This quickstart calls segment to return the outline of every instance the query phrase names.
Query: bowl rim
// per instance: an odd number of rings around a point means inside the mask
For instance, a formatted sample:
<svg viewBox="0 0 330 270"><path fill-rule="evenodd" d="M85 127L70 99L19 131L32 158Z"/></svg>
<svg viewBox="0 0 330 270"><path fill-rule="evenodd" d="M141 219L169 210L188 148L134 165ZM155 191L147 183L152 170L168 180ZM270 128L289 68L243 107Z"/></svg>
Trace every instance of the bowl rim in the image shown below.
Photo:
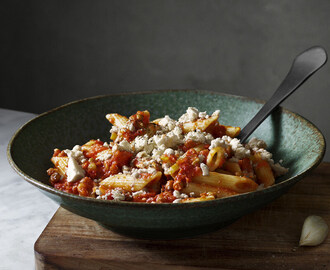
<svg viewBox="0 0 330 270"><path fill-rule="evenodd" d="M193 92L203 94L207 94L232 97L233 98L251 101L263 105L266 101L258 99L208 90L194 89L157 89L159 90L136 91L133 92L117 93L93 96L69 102L49 110L38 115L21 126L12 136L7 147L7 158L12 168L26 181L42 190L65 199L83 201L84 203L95 204L99 205L99 204L126 208L129 205L134 208L179 208L189 208L199 206L207 207L215 204L234 201L234 200L252 198L265 193L269 193L288 185L292 182L296 183L308 173L320 164L325 154L326 143L325 138L321 131L312 123L304 117L279 105L279 110L283 113L289 114L293 117L298 119L303 122L310 128L315 131L319 139L321 148L321 152L311 166L300 173L273 185L267 188L250 192L207 201L187 203L179 203L175 204L171 203L147 203L123 201L103 200L81 196L61 191L34 178L28 175L19 168L13 159L11 154L12 146L20 133L31 123L52 113L72 105L94 100L110 97L119 96L142 95L166 93L173 92Z"/></svg>

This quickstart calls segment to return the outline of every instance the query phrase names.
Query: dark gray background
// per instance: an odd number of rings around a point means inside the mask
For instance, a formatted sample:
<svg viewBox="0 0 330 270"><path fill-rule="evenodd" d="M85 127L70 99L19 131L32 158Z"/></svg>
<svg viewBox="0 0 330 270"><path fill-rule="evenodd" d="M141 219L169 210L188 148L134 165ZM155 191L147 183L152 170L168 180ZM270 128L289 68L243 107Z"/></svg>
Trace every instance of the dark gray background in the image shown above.
<svg viewBox="0 0 330 270"><path fill-rule="evenodd" d="M142 90L163 89L205 89L261 99L268 99L289 70L293 58L302 51L314 45L321 45L330 53L330 1L311 1L307 0L295 1L227 1L223 0L215 1L164 1L25 1L1 1L1 64L2 68L0 84L1 88L0 107L39 113L73 100L95 95ZM330 64L328 63L285 102L283 106L300 114L316 124L329 141L330 137L329 114ZM324 159L330 161L329 152Z"/></svg>

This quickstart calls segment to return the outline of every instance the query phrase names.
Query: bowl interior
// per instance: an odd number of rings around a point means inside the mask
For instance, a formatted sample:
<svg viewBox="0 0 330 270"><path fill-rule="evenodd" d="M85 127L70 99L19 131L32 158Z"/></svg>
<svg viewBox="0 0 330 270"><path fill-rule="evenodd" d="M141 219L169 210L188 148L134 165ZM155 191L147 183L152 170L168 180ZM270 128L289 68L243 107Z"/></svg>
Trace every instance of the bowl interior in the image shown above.
<svg viewBox="0 0 330 270"><path fill-rule="evenodd" d="M148 93L103 96L83 100L66 105L39 116L20 129L11 141L9 154L16 168L24 174L49 186L46 171L52 165L50 161L54 148L70 149L77 144L82 144L91 139L100 139L109 142L111 124L104 118L106 114L115 112L128 116L139 110L149 110L153 119L167 115L175 119L182 115L189 106L197 107L201 111L207 111L209 114L220 108L220 119L221 124L243 127L256 113L262 106L261 102L241 97L203 91L161 91ZM257 129L253 135L266 141L268 148L273 154L275 162L283 159L283 165L290 168L289 173L276 181L278 183L294 176L301 174L320 161L323 157L325 145L323 136L316 127L300 116L280 108L275 112Z"/></svg>

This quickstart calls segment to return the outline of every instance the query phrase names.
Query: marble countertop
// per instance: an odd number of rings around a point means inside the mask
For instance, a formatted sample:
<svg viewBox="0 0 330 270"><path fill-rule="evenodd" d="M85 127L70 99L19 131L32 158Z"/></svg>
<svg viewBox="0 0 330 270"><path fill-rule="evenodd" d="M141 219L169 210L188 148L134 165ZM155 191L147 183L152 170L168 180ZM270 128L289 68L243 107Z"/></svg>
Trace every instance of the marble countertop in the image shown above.
<svg viewBox="0 0 330 270"><path fill-rule="evenodd" d="M1 178L0 195L0 229L1 227L0 238L1 249L0 256L0 269L34 269L34 244L37 239L57 209L58 206L29 183L24 181L10 166L7 159L6 152L8 143L15 131L26 122L37 115L28 113L4 109L0 109L0 174Z"/></svg>

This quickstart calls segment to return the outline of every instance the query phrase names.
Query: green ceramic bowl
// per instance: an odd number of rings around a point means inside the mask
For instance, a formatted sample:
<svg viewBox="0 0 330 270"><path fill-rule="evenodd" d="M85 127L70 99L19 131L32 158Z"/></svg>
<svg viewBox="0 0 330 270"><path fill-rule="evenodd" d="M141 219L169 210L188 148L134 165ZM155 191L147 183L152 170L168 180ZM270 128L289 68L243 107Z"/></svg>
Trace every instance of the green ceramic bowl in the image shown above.
<svg viewBox="0 0 330 270"><path fill-rule="evenodd" d="M205 91L197 91L179 90L177 91L157 91L145 93L135 93L95 97L82 100L65 105L40 115L20 128L12 138L8 147L8 156L10 163L18 174L64 208L74 213L94 220L113 231L138 238L161 238L165 239L187 237L213 231L231 223L244 215L265 205L285 193L290 187L296 183L321 162L325 149L325 141L323 135L312 123L300 116L287 110L280 108L275 112L257 129L253 135L266 141L275 161L282 159L284 166L290 168L289 173L278 179L275 185L266 189L245 194L210 201L185 204L151 204L107 201L81 197L59 191L49 185L46 170L52 166L50 159L54 148L66 149L78 144L82 144L92 138L109 141L109 135L110 125L105 118L105 114L115 112L128 116L139 110L149 110L153 119L160 117L166 114L175 119L184 113L188 106L195 106L201 111L211 113L217 109L221 109L220 122L225 125L230 125L243 127L256 113L264 103L247 98Z"/></svg>

